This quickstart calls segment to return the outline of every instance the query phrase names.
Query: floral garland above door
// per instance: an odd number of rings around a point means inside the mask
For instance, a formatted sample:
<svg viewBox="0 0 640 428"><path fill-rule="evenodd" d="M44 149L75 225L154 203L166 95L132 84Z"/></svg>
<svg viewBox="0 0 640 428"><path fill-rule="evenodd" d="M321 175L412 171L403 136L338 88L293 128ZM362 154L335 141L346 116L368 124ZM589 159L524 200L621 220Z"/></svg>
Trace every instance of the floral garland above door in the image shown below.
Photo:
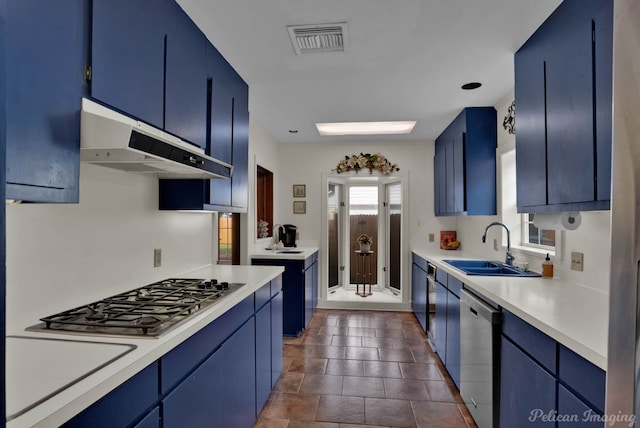
<svg viewBox="0 0 640 428"><path fill-rule="evenodd" d="M391 164L381 153L372 154L366 153L360 153L359 155L353 154L341 160L333 171L340 173L352 171L358 172L362 169L368 169L371 175L375 170L385 175L387 175L400 170L397 164Z"/></svg>

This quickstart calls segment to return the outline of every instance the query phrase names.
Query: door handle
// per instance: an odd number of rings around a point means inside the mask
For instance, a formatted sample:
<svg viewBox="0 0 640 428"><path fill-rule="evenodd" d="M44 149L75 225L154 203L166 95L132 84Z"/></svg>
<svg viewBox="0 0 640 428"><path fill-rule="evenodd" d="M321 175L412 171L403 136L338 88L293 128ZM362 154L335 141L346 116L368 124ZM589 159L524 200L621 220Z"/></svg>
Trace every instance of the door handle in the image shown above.
<svg viewBox="0 0 640 428"><path fill-rule="evenodd" d="M470 307L469 306L469 310L473 315L473 316L477 318L478 317L478 313L477 312L474 308Z"/></svg>

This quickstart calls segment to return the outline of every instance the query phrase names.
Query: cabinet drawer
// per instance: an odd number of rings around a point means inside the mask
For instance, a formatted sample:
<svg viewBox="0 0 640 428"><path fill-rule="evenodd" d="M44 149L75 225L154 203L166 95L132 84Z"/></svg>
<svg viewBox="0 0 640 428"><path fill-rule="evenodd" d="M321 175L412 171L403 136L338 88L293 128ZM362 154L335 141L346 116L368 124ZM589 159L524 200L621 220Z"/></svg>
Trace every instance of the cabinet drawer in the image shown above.
<svg viewBox="0 0 640 428"><path fill-rule="evenodd" d="M438 269L436 272L436 278L437 282L438 282L446 286L447 286L447 280L449 275L443 270L442 269Z"/></svg>
<svg viewBox="0 0 640 428"><path fill-rule="evenodd" d="M462 282L458 279L450 275L449 274L448 280L447 287L455 296L460 297L460 293L462 288Z"/></svg>
<svg viewBox="0 0 640 428"><path fill-rule="evenodd" d="M604 413L605 399L605 395L606 373L601 369L569 349L560 344L559 359L559 367L558 369L560 381L574 390L577 394L585 399L599 411Z"/></svg>
<svg viewBox="0 0 640 428"><path fill-rule="evenodd" d="M282 275L279 275L279 276L271 281L271 296L273 297L275 296L282 291Z"/></svg>
<svg viewBox="0 0 640 428"><path fill-rule="evenodd" d="M503 334L509 338L538 361L543 366L554 374L557 372L556 361L557 352L556 342L548 336L521 319L507 311L503 309L503 319L502 330Z"/></svg>

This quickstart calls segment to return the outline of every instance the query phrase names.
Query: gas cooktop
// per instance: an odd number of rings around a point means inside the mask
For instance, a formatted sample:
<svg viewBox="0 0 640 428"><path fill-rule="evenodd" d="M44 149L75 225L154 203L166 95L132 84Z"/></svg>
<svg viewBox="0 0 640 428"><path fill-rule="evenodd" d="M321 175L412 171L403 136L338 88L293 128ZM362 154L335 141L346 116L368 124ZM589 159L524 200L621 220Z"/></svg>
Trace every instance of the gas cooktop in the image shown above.
<svg viewBox="0 0 640 428"><path fill-rule="evenodd" d="M246 284L243 283L221 282L215 280L173 278L157 282L95 302L39 319L44 322L28 328L26 330L97 335L112 335L156 338L169 331L194 314L216 303Z"/></svg>

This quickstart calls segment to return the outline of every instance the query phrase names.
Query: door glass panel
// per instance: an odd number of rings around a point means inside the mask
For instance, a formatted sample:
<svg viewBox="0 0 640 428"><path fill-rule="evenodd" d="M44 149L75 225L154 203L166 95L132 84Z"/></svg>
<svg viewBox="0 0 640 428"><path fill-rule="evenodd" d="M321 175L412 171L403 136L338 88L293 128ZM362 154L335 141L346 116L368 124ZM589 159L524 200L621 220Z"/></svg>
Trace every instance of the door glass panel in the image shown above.
<svg viewBox="0 0 640 428"><path fill-rule="evenodd" d="M330 183L328 186L328 196L327 198L328 212L328 284L329 288L341 285L340 276L340 206L342 189L342 185Z"/></svg>
<svg viewBox="0 0 640 428"><path fill-rule="evenodd" d="M387 185L388 216L388 228L389 232L388 245L388 252L387 273L388 271L387 285L393 289L400 290L401 282L401 241L402 207L402 188L400 183L396 183Z"/></svg>
<svg viewBox="0 0 640 428"><path fill-rule="evenodd" d="M376 251L378 240L378 223L379 209L378 186L353 186L349 188L349 223L350 273L350 283L354 284L358 283L357 262L355 250L359 250L359 244L357 239L360 235L365 234L372 238L371 251ZM370 276L372 285L377 284L377 257L371 256Z"/></svg>

